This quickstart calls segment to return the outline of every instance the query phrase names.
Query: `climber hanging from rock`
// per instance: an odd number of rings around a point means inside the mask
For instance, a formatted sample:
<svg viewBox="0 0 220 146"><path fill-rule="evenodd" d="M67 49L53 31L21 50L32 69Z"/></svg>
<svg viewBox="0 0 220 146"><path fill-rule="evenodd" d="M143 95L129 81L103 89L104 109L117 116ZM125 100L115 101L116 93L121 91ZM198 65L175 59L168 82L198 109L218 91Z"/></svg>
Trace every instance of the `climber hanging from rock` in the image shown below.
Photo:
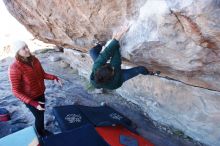
<svg viewBox="0 0 220 146"><path fill-rule="evenodd" d="M112 89L111 90L121 87L124 82L140 74L145 75L158 75L161 73L158 71L154 72L150 71L143 66L140 66L129 69L121 69L121 63L122 63L121 59L121 55L119 50L120 46L119 41L123 35L123 34L127 32L129 28L130 27L126 26L121 29L118 33L113 34L112 39L105 44L105 42L98 42L95 47L91 48L89 52L91 57L94 62L91 75L90 76L90 81L92 85L96 88ZM102 53L101 51L103 46L104 50ZM108 60L110 60L110 63L107 63Z"/></svg>

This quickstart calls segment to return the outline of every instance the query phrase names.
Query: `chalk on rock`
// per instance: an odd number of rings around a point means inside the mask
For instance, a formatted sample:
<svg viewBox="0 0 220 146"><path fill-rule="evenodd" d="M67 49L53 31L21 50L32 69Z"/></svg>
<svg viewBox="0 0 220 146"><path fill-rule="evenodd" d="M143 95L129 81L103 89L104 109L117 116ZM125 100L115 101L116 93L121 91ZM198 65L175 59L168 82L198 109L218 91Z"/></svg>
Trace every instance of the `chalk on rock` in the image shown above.
<svg viewBox="0 0 220 146"><path fill-rule="evenodd" d="M55 62L61 60L61 57L57 56L51 56L49 57L50 61Z"/></svg>
<svg viewBox="0 0 220 146"><path fill-rule="evenodd" d="M100 105L102 106L106 106L107 105L106 102L101 102Z"/></svg>
<svg viewBox="0 0 220 146"><path fill-rule="evenodd" d="M63 60L62 59L59 63L62 68L67 68L71 65L69 64Z"/></svg>
<svg viewBox="0 0 220 146"><path fill-rule="evenodd" d="M54 49L56 52L64 52L64 48L57 46L55 46Z"/></svg>
<svg viewBox="0 0 220 146"><path fill-rule="evenodd" d="M91 93L98 94L102 94L103 93L103 89L102 88L100 89L96 89Z"/></svg>

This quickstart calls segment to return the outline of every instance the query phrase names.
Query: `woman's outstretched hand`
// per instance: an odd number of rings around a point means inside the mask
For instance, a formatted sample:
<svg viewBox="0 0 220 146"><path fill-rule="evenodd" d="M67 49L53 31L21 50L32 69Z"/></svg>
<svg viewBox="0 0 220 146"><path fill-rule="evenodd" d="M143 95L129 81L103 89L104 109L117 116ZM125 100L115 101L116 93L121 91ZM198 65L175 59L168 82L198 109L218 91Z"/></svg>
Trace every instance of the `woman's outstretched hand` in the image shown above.
<svg viewBox="0 0 220 146"><path fill-rule="evenodd" d="M112 38L118 40L119 41L125 32L126 33L128 31L130 26L123 26L120 30L120 31L114 34L113 34Z"/></svg>
<svg viewBox="0 0 220 146"><path fill-rule="evenodd" d="M61 86L62 86L62 81L56 76L54 76L53 80Z"/></svg>

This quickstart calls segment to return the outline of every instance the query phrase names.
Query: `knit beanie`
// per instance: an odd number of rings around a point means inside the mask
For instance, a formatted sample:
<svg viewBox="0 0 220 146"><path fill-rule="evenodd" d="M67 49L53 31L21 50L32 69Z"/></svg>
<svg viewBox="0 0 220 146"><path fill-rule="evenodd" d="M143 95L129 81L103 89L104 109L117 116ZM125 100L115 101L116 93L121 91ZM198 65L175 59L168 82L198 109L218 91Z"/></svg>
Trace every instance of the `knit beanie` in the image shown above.
<svg viewBox="0 0 220 146"><path fill-rule="evenodd" d="M13 42L11 46L11 50L16 54L19 50L26 46L26 43L23 41L19 40L14 42Z"/></svg>

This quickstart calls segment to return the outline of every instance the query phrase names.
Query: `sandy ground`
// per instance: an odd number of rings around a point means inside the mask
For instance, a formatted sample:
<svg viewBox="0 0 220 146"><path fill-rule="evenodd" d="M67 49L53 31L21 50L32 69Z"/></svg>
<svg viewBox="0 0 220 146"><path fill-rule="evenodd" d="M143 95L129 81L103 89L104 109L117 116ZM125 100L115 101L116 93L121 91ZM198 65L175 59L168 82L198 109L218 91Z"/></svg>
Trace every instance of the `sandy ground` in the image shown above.
<svg viewBox="0 0 220 146"><path fill-rule="evenodd" d="M175 132L166 127L164 127L153 122L144 114L138 106L132 103L127 101L123 98L113 92L107 92L99 94L95 93L93 89L89 88L89 82L84 78L78 75L77 71L68 66L65 67L66 64L62 60L54 62L50 61L50 56L62 56L62 52L55 52L53 49L48 51L39 51L35 54L41 62L46 72L59 76L63 81L63 86L61 87L58 85L53 83L53 81L46 81L46 86L47 88L45 93L46 97L46 104L45 125L48 130L54 133L60 132L59 126L55 119L52 112L52 108L56 106L63 105L69 105L75 103L90 106L99 106L101 102L105 102L112 107L133 121L137 126L137 130L140 135L149 140L157 146L199 146L203 145L193 140L177 131ZM0 122L0 138L31 125L34 123L34 118L28 110L23 103L13 96L10 89L10 85L8 79L8 68L14 58L6 58L1 60L0 61L0 107L10 110L11 120L7 122Z"/></svg>

